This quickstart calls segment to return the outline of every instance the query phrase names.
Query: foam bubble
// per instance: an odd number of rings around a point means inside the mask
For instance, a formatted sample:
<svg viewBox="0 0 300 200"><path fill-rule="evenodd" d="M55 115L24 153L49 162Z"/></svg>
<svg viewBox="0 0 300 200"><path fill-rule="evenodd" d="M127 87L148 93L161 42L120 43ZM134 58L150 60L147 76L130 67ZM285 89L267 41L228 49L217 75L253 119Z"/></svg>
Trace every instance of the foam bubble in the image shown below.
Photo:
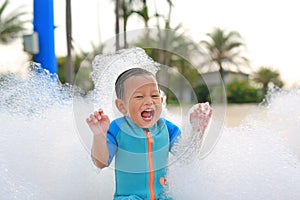
<svg viewBox="0 0 300 200"><path fill-rule="evenodd" d="M96 100L74 95L74 88L67 85L62 85L55 77L39 68L35 68L29 72L27 77L8 75L2 78L0 84L0 117L1 121L0 128L1 132L0 137L0 199L112 199L114 188L114 179L113 170L109 168L99 171L92 164L89 151L82 143L82 138L78 137L78 120L83 121L81 131L88 131L88 128L84 122L85 114L88 110L81 113L81 118L74 119L74 112L73 105L78 106L84 109L91 104L97 103ZM275 93L270 93L268 106L259 107L238 127L224 130L223 135L211 154L203 159L197 159L184 165L177 163L172 164L169 171L170 193L177 199L226 199L300 199L299 140L299 123L300 109L298 105L300 98L299 88L291 91L279 91ZM107 77L115 76L115 71L105 71ZM180 117L174 114L173 119L175 123L179 123ZM104 92L111 93L110 89L103 87ZM79 100L74 104L74 97Z"/></svg>
<svg viewBox="0 0 300 200"><path fill-rule="evenodd" d="M299 126L297 122L300 115L300 107L291 102L299 102L299 90L293 90L291 91L280 91L269 94L269 103L267 107L259 107L253 111L239 127L225 129L219 142L213 152L206 158L202 160L198 159L187 165L171 165L169 173L172 180L170 187L170 193L177 199L218 199L222 200L257 199L300 199L300 193L299 189L300 181L300 169L299 151L296 151L290 143L290 138L297 139L292 141L299 146Z"/></svg>

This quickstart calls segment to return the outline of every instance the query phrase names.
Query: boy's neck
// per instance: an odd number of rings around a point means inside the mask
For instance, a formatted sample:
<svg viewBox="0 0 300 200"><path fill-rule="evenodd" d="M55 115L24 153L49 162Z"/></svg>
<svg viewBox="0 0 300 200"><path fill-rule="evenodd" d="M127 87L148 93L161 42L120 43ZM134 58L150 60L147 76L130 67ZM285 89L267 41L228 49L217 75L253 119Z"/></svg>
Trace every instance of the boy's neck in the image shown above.
<svg viewBox="0 0 300 200"><path fill-rule="evenodd" d="M145 132L150 132L149 129L150 128L143 128L143 130L147 131Z"/></svg>

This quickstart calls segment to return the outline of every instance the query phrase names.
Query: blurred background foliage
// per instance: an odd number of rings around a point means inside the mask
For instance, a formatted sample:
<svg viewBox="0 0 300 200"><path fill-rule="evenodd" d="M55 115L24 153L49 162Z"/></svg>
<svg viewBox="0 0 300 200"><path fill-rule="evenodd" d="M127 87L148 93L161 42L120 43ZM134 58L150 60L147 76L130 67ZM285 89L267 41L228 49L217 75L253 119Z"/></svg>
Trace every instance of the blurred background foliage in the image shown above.
<svg viewBox="0 0 300 200"><path fill-rule="evenodd" d="M207 38L197 43L191 40L187 35L181 23L172 27L171 24L173 3L172 0L165 0L169 8L163 13L159 13L155 7L155 13L149 13L148 8L150 1L144 0L114 0L116 7L115 12L116 50L133 46L138 46L145 47L149 44L157 43L161 45L162 49L145 48L146 53L157 62L163 65L171 67L171 72L162 72L162 75L158 78L167 97L168 103L177 103L189 98L190 92L188 92L182 87L184 79L188 80L191 87L197 98L197 102L211 101L210 90L210 85L206 85L202 77L209 72L219 72L225 84L228 103L255 103L259 102L264 98L269 88L276 86L283 88L284 84L280 77L280 73L270 67L262 66L256 71L252 70L245 52L246 44L238 31L233 31L227 30L217 27L206 34ZM91 64L94 57L99 54L103 53L104 44L91 44L92 50L87 52L73 48L76 44L70 36L72 47L71 55L57 57L58 67L58 77L62 83L75 83L85 94L94 88L94 84L89 76L92 69ZM26 29L27 20L23 20L25 15L29 15L20 8L7 13L6 12L9 0L5 0L0 7L0 42L4 44L19 38ZM143 21L146 29L150 19L157 21L156 27L158 34L154 37L146 31L144 36L134 41L128 41L126 33L128 19L133 16L139 16ZM229 83L224 76L231 71L238 73L247 73L247 80L232 79ZM78 79L70 81L67 74L68 70L67 57L72 58L72 73L76 74L81 73L81 76L72 76ZM168 89L170 85L177 85L179 93L177 94ZM172 72L176 74L181 74L185 79L172 77ZM188 61L198 60L196 67ZM163 50L170 46L174 53ZM0 74L0 81L4 79L5 74ZM71 16L65 20L71 23ZM173 30L167 33L163 30ZM122 29L124 34L119 34Z"/></svg>

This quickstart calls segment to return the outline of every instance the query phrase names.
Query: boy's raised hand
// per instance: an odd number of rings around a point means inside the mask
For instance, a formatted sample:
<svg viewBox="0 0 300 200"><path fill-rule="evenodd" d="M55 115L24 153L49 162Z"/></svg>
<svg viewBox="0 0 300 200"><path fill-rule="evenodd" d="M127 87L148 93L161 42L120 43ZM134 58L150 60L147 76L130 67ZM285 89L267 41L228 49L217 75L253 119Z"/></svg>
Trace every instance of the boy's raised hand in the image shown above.
<svg viewBox="0 0 300 200"><path fill-rule="evenodd" d="M104 134L105 136L109 128L110 122L110 121L107 115L105 115L102 109L98 109L100 110L94 112L94 114L91 114L89 118L86 119L86 121L90 128L94 134L95 135Z"/></svg>
<svg viewBox="0 0 300 200"><path fill-rule="evenodd" d="M208 102L204 103L200 103L195 105L191 108L192 110L190 114L190 122L194 130L198 132L204 133L208 125L212 115L212 111L213 111Z"/></svg>

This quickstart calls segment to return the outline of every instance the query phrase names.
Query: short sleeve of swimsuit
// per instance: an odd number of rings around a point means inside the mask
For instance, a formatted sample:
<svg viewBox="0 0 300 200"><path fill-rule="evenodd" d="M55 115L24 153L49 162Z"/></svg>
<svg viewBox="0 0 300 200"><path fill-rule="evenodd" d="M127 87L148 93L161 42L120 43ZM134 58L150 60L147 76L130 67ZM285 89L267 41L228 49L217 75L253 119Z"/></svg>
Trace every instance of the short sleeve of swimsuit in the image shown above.
<svg viewBox="0 0 300 200"><path fill-rule="evenodd" d="M119 126L117 125L116 121L113 121L110 125L109 129L107 133L107 145L109 152L108 166L110 164L114 156L116 151L117 151L117 145L116 136L120 130Z"/></svg>
<svg viewBox="0 0 300 200"><path fill-rule="evenodd" d="M170 151L172 147L176 141L177 141L178 137L181 133L180 129L174 124L171 122L167 120L165 120L166 125L168 129L169 135L170 147Z"/></svg>

